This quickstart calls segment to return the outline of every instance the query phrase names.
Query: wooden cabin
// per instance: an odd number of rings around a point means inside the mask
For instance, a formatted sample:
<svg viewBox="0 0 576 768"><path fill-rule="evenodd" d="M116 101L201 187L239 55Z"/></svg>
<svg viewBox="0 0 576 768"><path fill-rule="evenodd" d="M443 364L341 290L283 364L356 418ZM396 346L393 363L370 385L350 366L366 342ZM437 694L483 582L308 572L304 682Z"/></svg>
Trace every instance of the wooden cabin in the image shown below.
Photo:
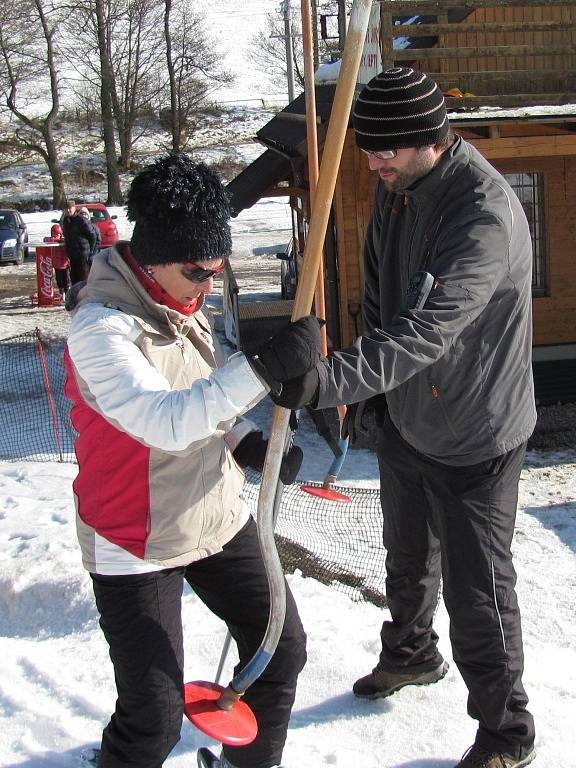
<svg viewBox="0 0 576 768"><path fill-rule="evenodd" d="M392 65L413 66L429 73L444 90L452 128L470 142L506 177L525 207L533 238L534 369L538 402L576 401L576 2L549 0L388 0L379 3L381 60L373 73ZM333 347L347 346L361 331L361 308L363 289L362 243L371 212L375 178L355 144L352 128L348 129L337 182L325 251L325 288L329 336ZM264 154L230 184L233 206L239 210L268 194L289 194L294 214L294 244L300 258L303 251L307 218L305 99L301 95L258 132L257 137L267 148ZM334 92L334 85L316 86L320 144L324 135Z"/></svg>

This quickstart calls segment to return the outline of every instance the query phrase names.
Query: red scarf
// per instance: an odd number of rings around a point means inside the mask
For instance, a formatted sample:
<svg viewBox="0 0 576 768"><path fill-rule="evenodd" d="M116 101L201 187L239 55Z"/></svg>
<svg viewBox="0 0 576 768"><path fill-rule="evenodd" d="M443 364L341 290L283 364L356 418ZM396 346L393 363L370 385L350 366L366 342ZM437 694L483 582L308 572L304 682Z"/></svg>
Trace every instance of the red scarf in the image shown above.
<svg viewBox="0 0 576 768"><path fill-rule="evenodd" d="M201 307L203 302L201 297L194 299L188 304L184 305L177 301L166 291L162 287L154 278L143 265L140 264L132 255L128 245L123 250L122 255L125 261L131 269L141 284L154 301L187 316L192 314Z"/></svg>

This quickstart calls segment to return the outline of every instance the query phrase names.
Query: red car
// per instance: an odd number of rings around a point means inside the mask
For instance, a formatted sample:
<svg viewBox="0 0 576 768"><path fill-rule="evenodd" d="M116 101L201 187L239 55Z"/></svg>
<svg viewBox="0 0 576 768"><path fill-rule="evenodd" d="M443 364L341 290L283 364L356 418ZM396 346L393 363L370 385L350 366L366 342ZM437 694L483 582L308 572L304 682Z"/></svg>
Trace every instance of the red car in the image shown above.
<svg viewBox="0 0 576 768"><path fill-rule="evenodd" d="M86 203L78 202L76 206L77 211L81 208L87 208L90 212L91 221L97 226L101 234L101 249L109 247L117 242L119 238L117 227L114 221L118 216L114 215L111 216L104 203ZM62 217L59 223L62 221Z"/></svg>

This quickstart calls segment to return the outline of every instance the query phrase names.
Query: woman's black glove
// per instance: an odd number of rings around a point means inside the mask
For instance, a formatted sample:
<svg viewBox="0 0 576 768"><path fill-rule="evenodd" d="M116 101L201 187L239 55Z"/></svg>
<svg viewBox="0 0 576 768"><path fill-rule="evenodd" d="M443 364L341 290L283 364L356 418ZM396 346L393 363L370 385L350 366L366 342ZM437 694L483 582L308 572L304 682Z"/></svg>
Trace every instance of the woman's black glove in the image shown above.
<svg viewBox="0 0 576 768"><path fill-rule="evenodd" d="M321 356L321 343L320 322L315 316L306 316L288 325L276 334L255 352L255 356L249 357L249 361L270 387L273 394L277 393L281 390L280 384L288 380L303 376L314 368Z"/></svg>
<svg viewBox="0 0 576 768"><path fill-rule="evenodd" d="M264 439L261 431L253 431L244 437L233 452L234 458L241 468L250 467L261 473L263 469L264 461L269 440ZM280 480L285 485L292 484L296 478L303 460L303 452L298 446L292 445L287 453L283 457L280 469Z"/></svg>

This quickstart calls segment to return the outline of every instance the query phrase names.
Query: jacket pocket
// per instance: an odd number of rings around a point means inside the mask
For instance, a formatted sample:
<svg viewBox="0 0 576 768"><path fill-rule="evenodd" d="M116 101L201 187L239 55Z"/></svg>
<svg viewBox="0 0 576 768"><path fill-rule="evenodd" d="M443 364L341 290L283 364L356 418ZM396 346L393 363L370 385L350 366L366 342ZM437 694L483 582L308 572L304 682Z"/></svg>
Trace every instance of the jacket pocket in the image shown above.
<svg viewBox="0 0 576 768"><path fill-rule="evenodd" d="M437 422L440 421L444 424L456 442L459 439L455 428L451 419L447 405L446 399L443 394L442 389L436 384L432 383L430 387L432 398L432 408L436 408L438 411L434 420Z"/></svg>

